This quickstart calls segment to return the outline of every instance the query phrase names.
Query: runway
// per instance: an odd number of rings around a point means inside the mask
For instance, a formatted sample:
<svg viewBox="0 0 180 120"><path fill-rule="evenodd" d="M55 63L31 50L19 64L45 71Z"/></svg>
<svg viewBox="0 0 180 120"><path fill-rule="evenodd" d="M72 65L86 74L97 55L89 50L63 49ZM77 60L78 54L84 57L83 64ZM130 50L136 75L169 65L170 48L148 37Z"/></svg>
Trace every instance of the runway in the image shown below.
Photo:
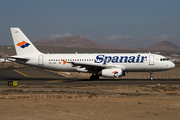
<svg viewBox="0 0 180 120"><path fill-rule="evenodd" d="M148 79L121 79L123 78L117 79L107 79L91 80L84 78L72 77L46 70L42 69L32 68L18 68L20 69L14 68L10 68L6 69L0 69L0 86L7 86L8 81L18 81L18 85L27 85L32 86L49 84L52 85L66 85L81 84L102 85L110 85L108 84L115 85L153 85L160 84L165 85L169 84L174 85L180 85L180 79L156 79L152 81Z"/></svg>

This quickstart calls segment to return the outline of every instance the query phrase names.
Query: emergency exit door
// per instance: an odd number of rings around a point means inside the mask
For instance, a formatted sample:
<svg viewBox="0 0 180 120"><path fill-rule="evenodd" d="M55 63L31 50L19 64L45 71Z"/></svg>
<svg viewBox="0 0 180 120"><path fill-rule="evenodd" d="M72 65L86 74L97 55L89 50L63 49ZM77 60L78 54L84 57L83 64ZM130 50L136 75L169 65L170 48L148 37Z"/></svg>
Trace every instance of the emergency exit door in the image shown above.
<svg viewBox="0 0 180 120"><path fill-rule="evenodd" d="M44 65L43 61L44 57L43 55L40 55L38 59L38 65L43 66Z"/></svg>
<svg viewBox="0 0 180 120"><path fill-rule="evenodd" d="M154 65L154 55L150 55L149 58L149 65Z"/></svg>

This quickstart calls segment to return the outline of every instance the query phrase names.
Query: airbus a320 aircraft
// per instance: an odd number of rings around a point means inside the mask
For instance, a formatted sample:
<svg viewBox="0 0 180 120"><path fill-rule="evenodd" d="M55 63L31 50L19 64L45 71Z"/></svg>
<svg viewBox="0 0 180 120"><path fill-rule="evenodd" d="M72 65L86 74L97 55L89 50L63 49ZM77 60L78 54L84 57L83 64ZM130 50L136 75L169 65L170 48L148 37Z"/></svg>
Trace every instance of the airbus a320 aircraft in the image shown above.
<svg viewBox="0 0 180 120"><path fill-rule="evenodd" d="M128 72L150 72L150 79L153 80L152 72L158 71L162 71L171 69L175 67L175 64L170 61L164 57L165 56L155 54L147 53L122 53L124 54L118 53L120 54L114 53L106 53L84 54L76 54L78 53L72 54L46 54L39 52L36 48L24 34L19 28L11 28L11 31L17 55L11 56L8 59L19 63L37 67L47 69L62 71L68 71L85 72L92 73L92 75L89 79L99 79L99 76L118 78L117 77L125 76L127 71Z"/></svg>

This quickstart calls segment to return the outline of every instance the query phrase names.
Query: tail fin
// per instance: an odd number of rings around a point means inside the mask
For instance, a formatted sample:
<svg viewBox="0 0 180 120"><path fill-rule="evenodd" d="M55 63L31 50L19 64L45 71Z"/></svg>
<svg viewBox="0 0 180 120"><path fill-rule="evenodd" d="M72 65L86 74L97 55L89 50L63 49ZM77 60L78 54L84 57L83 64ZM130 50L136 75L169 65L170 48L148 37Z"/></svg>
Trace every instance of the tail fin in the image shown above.
<svg viewBox="0 0 180 120"><path fill-rule="evenodd" d="M15 47L15 48L17 55L29 54L32 53L40 53L36 48L25 35L19 28L10 28L11 30L11 32L13 39Z"/></svg>

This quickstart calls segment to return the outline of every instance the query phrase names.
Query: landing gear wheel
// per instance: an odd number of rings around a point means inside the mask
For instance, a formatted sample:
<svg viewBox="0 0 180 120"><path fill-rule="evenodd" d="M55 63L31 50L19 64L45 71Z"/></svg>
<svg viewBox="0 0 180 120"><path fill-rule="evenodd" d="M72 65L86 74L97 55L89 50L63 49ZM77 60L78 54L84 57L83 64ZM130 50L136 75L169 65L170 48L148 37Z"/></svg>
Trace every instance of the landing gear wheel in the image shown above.
<svg viewBox="0 0 180 120"><path fill-rule="evenodd" d="M152 81L155 79L151 76L150 79Z"/></svg>
<svg viewBox="0 0 180 120"><path fill-rule="evenodd" d="M150 72L150 80L153 81L154 79L153 75L152 77L152 72Z"/></svg>

